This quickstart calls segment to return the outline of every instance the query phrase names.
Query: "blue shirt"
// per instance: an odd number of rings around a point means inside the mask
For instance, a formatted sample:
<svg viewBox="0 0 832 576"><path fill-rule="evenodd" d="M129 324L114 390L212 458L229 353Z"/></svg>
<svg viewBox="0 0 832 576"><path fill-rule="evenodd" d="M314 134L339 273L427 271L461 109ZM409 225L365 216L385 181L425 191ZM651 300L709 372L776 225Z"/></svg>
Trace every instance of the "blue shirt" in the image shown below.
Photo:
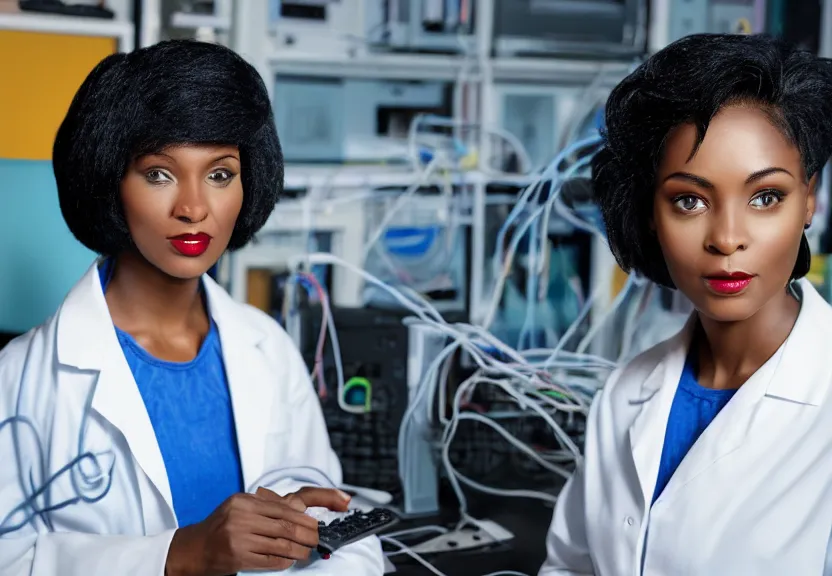
<svg viewBox="0 0 832 576"><path fill-rule="evenodd" d="M243 482L233 413L218 331L215 323L211 320L211 327L195 358L188 362L171 362L158 359L146 352L132 336L116 327L116 333L147 410L165 465L178 524L182 527L202 521L231 495L243 491ZM100 273L104 290L109 281L111 265L109 261L101 266Z"/></svg>
<svg viewBox="0 0 832 576"><path fill-rule="evenodd" d="M671 408L665 434L663 447L657 481L653 497L653 503L657 499L684 458L699 437L737 391L733 389L723 390L708 389L698 384L696 373L696 358L695 347L691 346Z"/></svg>

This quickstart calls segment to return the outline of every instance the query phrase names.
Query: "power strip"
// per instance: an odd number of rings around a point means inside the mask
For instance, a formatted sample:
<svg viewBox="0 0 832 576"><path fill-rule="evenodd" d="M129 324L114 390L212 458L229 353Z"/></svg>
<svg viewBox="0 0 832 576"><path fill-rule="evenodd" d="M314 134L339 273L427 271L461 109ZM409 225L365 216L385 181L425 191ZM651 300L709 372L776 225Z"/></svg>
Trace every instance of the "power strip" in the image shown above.
<svg viewBox="0 0 832 576"><path fill-rule="evenodd" d="M412 550L418 554L435 554L474 549L502 543L513 539L515 535L491 520L478 520L479 527L472 529L467 528L451 531L411 547Z"/></svg>

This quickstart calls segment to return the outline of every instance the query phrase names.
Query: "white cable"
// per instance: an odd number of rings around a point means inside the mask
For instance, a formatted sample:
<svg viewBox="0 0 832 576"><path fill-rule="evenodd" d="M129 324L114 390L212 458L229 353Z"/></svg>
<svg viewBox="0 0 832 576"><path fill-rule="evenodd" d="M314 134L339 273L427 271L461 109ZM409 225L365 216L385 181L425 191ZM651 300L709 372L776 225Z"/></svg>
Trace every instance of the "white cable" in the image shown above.
<svg viewBox="0 0 832 576"><path fill-rule="evenodd" d="M501 228L492 264L497 284L489 311L482 325L449 324L429 301L409 287L393 288L365 271L330 254L312 254L299 258L301 262L342 266L357 274L366 282L387 292L422 323L448 339L447 343L431 363L414 391L400 426L399 443L399 472L403 480L410 477L415 461L406 444L407 435L424 416L429 424L436 420L442 425L442 462L460 502L461 524L480 524L468 514L462 485L485 493L503 496L528 497L555 502L555 495L529 490L504 490L487 486L463 475L450 463L450 449L460 422L466 420L489 426L512 446L546 470L563 477L570 475L568 465L581 459L579 448L552 417L557 411L565 414L586 413L594 391L615 364L612 360L584 352L592 335L598 332L637 281L630 279L601 319L593 318L588 332L575 351L566 349L572 337L585 321L599 287L587 298L577 319L556 341L554 349L517 351L487 331L496 313L511 264L522 238L529 235L529 273L539 277L545 272L549 223L553 211L576 228L603 237L602 233L571 210L560 198L563 183L589 165L589 157L573 158L585 149L597 145L600 139L593 137L567 147L519 194L516 204ZM535 451L501 425L497 413L493 417L461 410L462 399L471 397L477 387L484 384L498 387L516 406L521 418L541 417L551 429L557 444L544 453ZM411 123L408 139L416 179L385 213L364 248L365 259L399 211L437 169L446 175L459 169L442 150L434 150L432 159L424 167L419 159L417 129L424 124L452 127L460 134L463 128L475 127L464 120L423 117ZM460 351L468 354L476 368L475 373L459 386L454 394L450 414L446 413L447 375L451 358ZM379 196L375 193L324 200L318 192L307 197L302 213L304 228L312 230L315 215L324 207ZM347 405L344 401L344 373L336 330L330 316L327 326L335 359L339 407L349 412L364 412L364 408ZM417 529L383 536L382 540L395 546L436 574L443 575L396 538L421 532ZM498 130L480 128L486 132L501 137L514 147L522 163L528 162L525 151L512 135L504 138ZM511 229L513 233L507 251L503 251L505 235ZM546 291L535 290L530 278L528 298ZM526 311L529 331L534 327L531 309ZM512 571L501 571L487 576L522 575ZM446 177L444 189L447 194L454 194L450 181ZM443 527L423 527L422 532L442 532ZM625 330L634 325L629 314L624 318ZM547 181L549 188L547 197L542 197ZM439 409L437 419L432 412L437 404Z"/></svg>
<svg viewBox="0 0 832 576"><path fill-rule="evenodd" d="M440 576L447 576L437 569L421 556L406 545L391 535L383 535L379 537L380 541L390 544L398 548L399 552L407 555L429 570L433 574ZM504 570L503 571L493 572L484 576L528 576L527 574L511 570ZM392 556L397 553L386 553L385 556Z"/></svg>
<svg viewBox="0 0 832 576"><path fill-rule="evenodd" d="M420 187L424 185L437 166L437 160L433 159L420 173L416 181L403 192L397 199L393 208L387 211L384 218L371 235L367 241L364 248L364 253L361 262L365 262L375 245L385 232L389 224L398 211L413 195L417 193Z"/></svg>
<svg viewBox="0 0 832 576"><path fill-rule="evenodd" d="M522 167L521 174L529 174L534 167L530 157L521 141L512 133L502 128L483 124L466 122L460 119L443 117L430 114L417 114L410 125L408 133L408 147L411 158L418 160L417 136L420 127L425 126L452 128L456 131L467 128L473 129L477 128L486 134L500 138L509 144L517 156ZM501 172L501 170L490 167L495 172Z"/></svg>
<svg viewBox="0 0 832 576"><path fill-rule="evenodd" d="M431 525L429 526L421 526L409 529L386 533L385 536L399 539L405 536L428 533L445 534L449 531L444 527L436 525Z"/></svg>
<svg viewBox="0 0 832 576"><path fill-rule="evenodd" d="M477 523L467 513L467 504L461 485L494 495L539 498L553 503L557 498L550 494L528 490L504 490L486 486L460 473L450 462L450 447L459 424L463 420L475 421L490 427L520 452L550 472L566 477L570 470L563 465L581 461L581 454L574 442L551 416L557 411L567 414L586 413L593 393L603 380L604 373L614 368L614 361L583 352L585 345L574 351L564 349L571 336L586 317L594 296L587 298L581 314L557 342L555 350L515 350L488 332L490 317L482 325L448 324L430 302L409 287L393 288L360 268L329 254L311 254L297 260L311 264L340 265L359 275L364 281L389 293L397 302L415 315L418 321L450 340L431 363L414 391L400 426L399 443L399 473L406 482L415 463L406 445L407 436L423 413L431 423L438 396L438 419L444 427L442 438L442 461L458 498L463 523ZM517 219L508 248L503 254L501 241L494 259L495 265L502 264L497 282L504 282L510 263L527 229L533 228L533 236L544 242L550 214L554 210L576 227L603 236L596 228L573 213L558 197L564 181L588 166L590 157L582 157L567 167L562 166L566 158L598 143L598 137L576 143L560 154L521 195L501 230L501 238ZM469 397L480 383L496 386L518 405L518 413L523 419L532 415L542 418L551 429L560 448L541 453L533 450L496 421L484 415L460 410L462 399ZM459 351L465 351L477 368L474 374L457 388L449 418L445 406L449 360ZM392 210L388 211L365 249L365 255L383 234L395 213L419 187L419 181L398 198ZM348 411L361 411L365 409L343 405L343 374L334 326L330 323L328 328L336 357L336 371L339 381L339 405ZM531 240L529 254L530 272L539 273L545 270L545 258L538 258L537 247L546 245ZM422 179L438 166L439 156L435 157L422 171ZM550 187L547 197L537 201L548 178ZM593 322L587 337L594 331L604 322ZM465 123L454 120L445 122L456 127ZM499 283L501 290L494 292L497 305L503 288ZM407 553L401 543L391 538L392 543ZM571 375L580 375L580 380L573 383ZM605 318L617 307L614 301ZM558 394L554 398L544 391ZM624 325L629 325L629 314Z"/></svg>
<svg viewBox="0 0 832 576"><path fill-rule="evenodd" d="M503 351L518 362L518 367L527 366L528 371L534 369L523 355L512 350L479 327L452 327L445 324L440 315L431 305L416 294L407 295L384 284L362 270L329 254L312 254L305 259L310 263L323 263L343 265L362 276L366 281L379 285L389 292L423 321L439 329L455 339L451 346L464 346L483 370L491 366L526 381L528 377L524 372L484 354L474 345L466 332L472 331L484 341ZM459 482L486 493L503 496L530 497L554 502L557 498L549 494L524 490L498 490L481 484L459 473L450 463L449 450L458 422L465 419L478 420L491 426L523 452L530 454L531 450L497 424L479 415L459 413L459 400L466 387L461 385L455 396L454 407L454 416L447 427L443 444L443 462L459 499L463 518L470 518L465 511L467 507ZM541 407L523 398L520 394L502 382L492 382L503 388L508 394L547 420L561 443L568 446L572 441ZM405 450L400 452L403 463L402 478L409 477L408 454ZM435 390L435 386L421 385L416 395ZM435 374L441 364L441 357L425 375ZM531 379L532 386L545 387L547 383ZM580 457L574 444L569 447L575 457ZM551 470L556 466L548 462L542 465ZM403 429L412 419L404 418L402 424ZM543 400L555 403L554 399L543 398ZM410 406L415 408L418 402L414 401ZM541 457L537 463L545 462ZM330 334L336 331L330 327ZM339 380L344 380L341 372ZM488 382L483 378L478 382Z"/></svg>
<svg viewBox="0 0 832 576"><path fill-rule="evenodd" d="M345 265L357 273L361 275L364 279L382 287L392 294L403 304L408 308L415 312L422 320L435 325L440 328L450 328L442 325L441 315L426 302L418 302L418 298L408 298L399 292L392 289L360 269L342 261L330 255L312 255L307 258L310 262L325 263L337 263ZM476 348L470 346L470 341L467 337L460 341L465 345L469 352L473 352L474 357L476 361L485 367L484 358L480 357ZM549 499L554 498L550 495L544 495L542 496L538 493L519 491L512 491L510 495L534 496ZM489 488L479 484L465 477L461 477L460 480L468 485L479 489L490 490ZM446 465L453 482L460 476L447 461ZM399 470L402 474L403 478L408 478L408 473L407 458L400 458L403 462L403 470ZM516 355L517 353L509 349L497 341L492 342L498 348L504 348L504 352L510 355ZM556 434L562 438L568 438L559 428L554 422L550 420L550 424L556 432ZM464 510L464 497L461 493L458 484L454 487L463 503L462 507ZM421 394L426 389L435 389L431 386L421 386L417 394ZM406 425L411 419L405 418L402 424L402 432L406 431ZM491 340L497 340L487 333L482 335L486 341ZM450 334L456 337L458 342L461 335L453 329ZM425 311L432 312L433 319L427 318ZM524 377L514 370L507 370L510 372L515 372L515 376ZM413 401L412 406L416 406L419 402ZM436 369L428 371L428 374L434 373ZM455 431L455 423L450 427ZM402 454L407 454L407 450L402 450ZM522 355L518 359L523 362ZM502 368L508 368L505 364ZM497 492L501 494L505 494L505 492ZM557 434L558 430L562 434ZM538 383L539 386L544 383Z"/></svg>
<svg viewBox="0 0 832 576"><path fill-rule="evenodd" d="M479 356L479 350L475 347L470 345L468 338L458 331L442 323L441 316L427 301L418 302L416 297L407 298L401 292L386 285L371 275L351 264L329 254L313 254L303 258L310 264L339 264L358 274L368 281L386 290L404 306L417 314L421 320L442 330L446 330L457 339L461 338L469 352L473 352L477 361L482 362L484 367L487 359ZM403 478L407 478L407 451L404 445L408 425L421 396L429 386L420 386L416 397L410 403L401 425L399 449L401 454L406 455L400 457L400 470ZM505 345L498 341L491 335L483 331L481 336L508 354L515 356L518 361L524 362L523 358ZM502 363L498 363L505 372L520 378L525 378L522 373ZM343 372L339 376L339 396L343 387ZM550 425L557 429L556 423L549 418ZM545 387L545 382L537 382L536 386ZM427 317L426 309L434 318ZM357 407L351 407L353 411L357 411Z"/></svg>
<svg viewBox="0 0 832 576"><path fill-rule="evenodd" d="M335 365L337 380L337 401L340 408L348 413L360 414L365 412L364 406L353 406L346 403L344 399L345 393L344 387L345 383L344 373L337 331L335 328L331 312L324 317L324 320L327 324L327 329ZM328 301L325 291L323 299ZM327 303L322 301L322 305L329 307Z"/></svg>
<svg viewBox="0 0 832 576"><path fill-rule="evenodd" d="M396 546L400 551L406 554L418 562L432 573L438 576L447 576L435 568L418 554L412 550L407 546L394 538L387 536L380 536L379 539L383 542Z"/></svg>
<svg viewBox="0 0 832 576"><path fill-rule="evenodd" d="M565 132L561 143L564 147L570 142L574 141L578 136L577 132L584 120L588 118L595 110L600 105L606 101L606 94L600 95L599 92L607 92L599 90L609 73L609 69L605 63L601 63L598 72L590 83L586 86L577 99L578 105L583 105L581 109L569 115L573 120L571 124Z"/></svg>
<svg viewBox="0 0 832 576"><path fill-rule="evenodd" d="M496 284L492 289L493 297L482 324L487 329L493 321L502 298L505 282L516 251L527 230L540 216L544 215L542 230L548 230L548 220L552 205L558 197L563 182L588 165L591 158L587 157L580 160L570 167L561 175L557 168L568 155L589 147L596 145L601 141L597 136L577 142L559 154L542 173L536 181L525 189L497 234L496 248L492 263L492 268ZM514 221L526 210L526 206L541 190L547 179L551 180L549 194L545 203L536 209L527 217L525 222L513 231L511 244L503 256L502 250L505 236Z"/></svg>
<svg viewBox="0 0 832 576"><path fill-rule="evenodd" d="M635 284L634 280L634 276L630 275L627 279L624 286L618 293L604 316L596 322L594 324L580 342L576 350L579 354L586 350L593 339L611 316L613 311L618 308L628 295Z"/></svg>
<svg viewBox="0 0 832 576"><path fill-rule="evenodd" d="M474 412L462 412L456 418L457 421L469 420L483 423L497 431L500 436L513 445L521 452L528 456L544 468L567 479L571 474L571 472L544 459L527 445L523 443L515 436L498 424L493 420Z"/></svg>
<svg viewBox="0 0 832 576"><path fill-rule="evenodd" d="M478 381L469 380L460 385L454 397L453 413L454 417L446 428L442 440L442 460L448 475L449 480L460 504L460 511L462 515L467 515L467 499L461 489L460 481L470 487L485 493L501 496L535 498L555 503L555 496L537 491L523 490L504 490L491 488L474 481L464 476L455 469L450 461L450 447L459 421L469 414L463 415L460 411L460 401L468 388L480 383L486 383L495 385L501 388L516 400L520 404L537 412L556 433L560 432L561 437L569 438L544 410L521 395L503 382L490 379L483 378Z"/></svg>

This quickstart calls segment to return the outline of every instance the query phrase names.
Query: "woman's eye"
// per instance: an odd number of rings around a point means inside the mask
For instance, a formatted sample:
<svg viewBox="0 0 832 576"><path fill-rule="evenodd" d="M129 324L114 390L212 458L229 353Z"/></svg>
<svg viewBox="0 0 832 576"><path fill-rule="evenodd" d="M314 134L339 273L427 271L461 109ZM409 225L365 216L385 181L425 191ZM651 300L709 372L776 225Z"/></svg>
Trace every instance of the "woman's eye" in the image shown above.
<svg viewBox="0 0 832 576"><path fill-rule="evenodd" d="M148 182L156 184L171 181L167 174L160 170L156 169L152 169L147 172L145 176Z"/></svg>
<svg viewBox="0 0 832 576"><path fill-rule="evenodd" d="M229 182L235 176L230 171L224 170L218 170L209 174L209 179L213 182L219 184L225 184Z"/></svg>
<svg viewBox="0 0 832 576"><path fill-rule="evenodd" d="M685 196L676 199L674 203L679 209L685 212L692 212L705 207L705 203L702 199L695 196Z"/></svg>
<svg viewBox="0 0 832 576"><path fill-rule="evenodd" d="M755 196L750 203L752 207L763 209L769 208L779 203L782 199L782 194L774 191L766 191Z"/></svg>

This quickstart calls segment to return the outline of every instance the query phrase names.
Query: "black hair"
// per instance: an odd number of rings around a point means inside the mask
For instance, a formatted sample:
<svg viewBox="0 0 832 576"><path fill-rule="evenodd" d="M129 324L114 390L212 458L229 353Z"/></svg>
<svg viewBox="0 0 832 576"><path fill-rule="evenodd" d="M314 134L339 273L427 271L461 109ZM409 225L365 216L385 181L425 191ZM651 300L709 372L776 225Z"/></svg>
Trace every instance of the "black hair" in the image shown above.
<svg viewBox="0 0 832 576"><path fill-rule="evenodd" d="M656 173L665 141L672 129L684 123L693 123L697 130L697 140L691 156L702 143L710 121L725 106L737 103L759 106L782 133L799 149L806 178L817 175L832 154L832 66L830 62L773 37L762 35L701 34L686 37L671 44L650 58L614 88L607 102L602 148L593 160L592 173L594 193L604 219L611 249L621 267L626 271L634 270L664 286L673 287L656 235L651 229ZM800 278L808 272L811 256L805 234L791 278Z"/></svg>
<svg viewBox="0 0 832 576"><path fill-rule="evenodd" d="M103 255L113 256L133 245L124 216L120 195L121 182L132 159L141 155L160 151L171 145L194 144L233 145L239 148L244 199L228 248L232 250L243 247L265 223L283 190L283 159L270 102L264 83L255 69L232 50L218 45L187 40L165 41L130 53L109 55L95 67L78 90L57 133L53 148L53 164L62 214L71 232L86 248Z"/></svg>

